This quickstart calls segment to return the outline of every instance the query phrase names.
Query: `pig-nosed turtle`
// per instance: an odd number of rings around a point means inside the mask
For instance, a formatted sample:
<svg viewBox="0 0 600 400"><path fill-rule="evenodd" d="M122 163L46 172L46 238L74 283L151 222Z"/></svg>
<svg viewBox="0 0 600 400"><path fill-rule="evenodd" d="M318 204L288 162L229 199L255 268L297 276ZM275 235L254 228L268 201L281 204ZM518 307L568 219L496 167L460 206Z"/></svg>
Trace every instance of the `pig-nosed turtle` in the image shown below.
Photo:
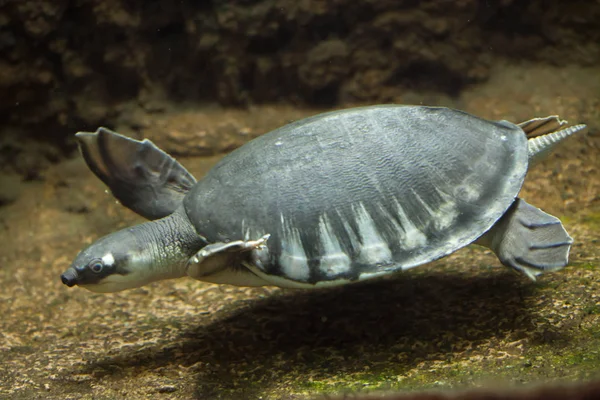
<svg viewBox="0 0 600 400"><path fill-rule="evenodd" d="M248 286L267 285L306 288L339 285L393 273L433 261L473 242L489 247L503 264L534 278L540 273L565 267L572 241L559 220L517 198L529 165L561 140L585 128L585 124L566 127L557 117L537 118L518 125L503 121L488 121L457 110L433 107L384 105L329 112L294 122L257 138L226 156L198 182L174 159L147 140L137 141L100 127L96 132L76 134L86 163L122 204L151 221L104 236L82 251L60 278L68 286L79 285L96 292L111 292L137 287L158 280L188 276L204 281Z"/></svg>

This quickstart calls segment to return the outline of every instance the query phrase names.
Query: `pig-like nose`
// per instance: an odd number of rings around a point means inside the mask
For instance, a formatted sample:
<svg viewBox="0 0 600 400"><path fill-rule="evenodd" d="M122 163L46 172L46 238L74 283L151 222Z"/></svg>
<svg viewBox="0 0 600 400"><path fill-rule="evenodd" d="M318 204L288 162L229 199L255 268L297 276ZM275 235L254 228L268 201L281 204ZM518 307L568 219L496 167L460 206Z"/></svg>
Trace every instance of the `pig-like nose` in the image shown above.
<svg viewBox="0 0 600 400"><path fill-rule="evenodd" d="M76 285L78 276L76 271L72 268L69 268L68 270L64 272L61 276L62 283L68 286L69 287Z"/></svg>

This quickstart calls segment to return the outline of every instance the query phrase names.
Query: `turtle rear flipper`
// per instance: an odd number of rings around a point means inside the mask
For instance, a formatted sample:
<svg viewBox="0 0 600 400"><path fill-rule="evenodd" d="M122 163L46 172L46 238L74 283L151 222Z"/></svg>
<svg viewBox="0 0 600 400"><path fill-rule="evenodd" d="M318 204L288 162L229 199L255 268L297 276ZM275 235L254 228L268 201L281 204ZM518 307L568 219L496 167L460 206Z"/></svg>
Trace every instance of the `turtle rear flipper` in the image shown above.
<svg viewBox="0 0 600 400"><path fill-rule="evenodd" d="M557 115L540 118L536 118L523 122L518 125L526 135L528 139L528 148L529 162L530 166L535 164L543 159L558 145L565 139L574 134L587 128L586 124L580 124L568 127L566 127L567 121L561 120Z"/></svg>
<svg viewBox="0 0 600 400"><path fill-rule="evenodd" d="M559 270L567 265L569 252L573 241L564 228L559 219L540 210L530 205L518 197L507 213L477 242L493 250L503 264L524 273L533 280L541 273Z"/></svg>
<svg viewBox="0 0 600 400"><path fill-rule="evenodd" d="M138 141L101 127L95 133L81 132L76 134L84 159L93 173L109 187L115 198L128 208L140 215L151 220L158 219L171 214L181 203L184 196L196 182L195 178L176 160L157 147L149 140Z"/></svg>
<svg viewBox="0 0 600 400"><path fill-rule="evenodd" d="M517 125L524 131L528 138L532 138L545 135L553 132L557 131L568 123L555 115L554 116L542 117L534 118Z"/></svg>

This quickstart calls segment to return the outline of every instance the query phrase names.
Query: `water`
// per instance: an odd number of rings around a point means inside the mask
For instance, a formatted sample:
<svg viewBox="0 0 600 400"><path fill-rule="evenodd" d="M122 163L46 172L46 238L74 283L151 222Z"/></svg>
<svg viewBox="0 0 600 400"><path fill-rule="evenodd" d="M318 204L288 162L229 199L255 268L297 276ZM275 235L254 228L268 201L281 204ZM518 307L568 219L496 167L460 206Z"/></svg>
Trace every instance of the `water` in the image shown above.
<svg viewBox="0 0 600 400"><path fill-rule="evenodd" d="M542 19L534 4L524 11L513 5L463 3L464 7L406 3L401 9L384 2L295 3L265 2L193 6L191 2L103 3L95 8L46 2L38 18L27 2L9 3L10 15L25 23L18 26L0 10L4 59L0 64L15 81L5 85L1 150L0 273L0 398L49 398L146 398L158 395L185 398L307 398L318 393L463 387L499 382L503 385L588 379L598 376L600 361L600 283L598 239L600 231L600 72L597 66L597 12L590 7L559 5ZM439 104L460 108L487 118L520 122L534 117L557 114L571 122L589 124L589 134L576 136L529 172L521 197L561 219L575 240L568 268L532 283L503 268L489 252L472 246L433 264L385 281L316 292L218 286L183 278L109 296L64 287L58 277L82 247L100 236L142 220L115 202L75 153L72 133L107 125L124 133L152 139L160 147L173 154L198 178L225 153L262 133L294 120L333 108L384 102ZM19 74L30 64L29 76ZM550 34L553 45L543 48Z"/></svg>

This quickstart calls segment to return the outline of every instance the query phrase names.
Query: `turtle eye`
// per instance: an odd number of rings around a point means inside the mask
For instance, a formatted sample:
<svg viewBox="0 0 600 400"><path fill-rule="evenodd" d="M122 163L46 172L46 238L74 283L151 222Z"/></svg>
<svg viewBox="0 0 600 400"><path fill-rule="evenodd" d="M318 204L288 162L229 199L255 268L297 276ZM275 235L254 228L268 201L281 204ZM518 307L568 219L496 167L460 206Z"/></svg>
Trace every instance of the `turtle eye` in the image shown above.
<svg viewBox="0 0 600 400"><path fill-rule="evenodd" d="M89 264L89 266L90 270L95 273L100 273L103 269L104 265L101 260L96 260Z"/></svg>

